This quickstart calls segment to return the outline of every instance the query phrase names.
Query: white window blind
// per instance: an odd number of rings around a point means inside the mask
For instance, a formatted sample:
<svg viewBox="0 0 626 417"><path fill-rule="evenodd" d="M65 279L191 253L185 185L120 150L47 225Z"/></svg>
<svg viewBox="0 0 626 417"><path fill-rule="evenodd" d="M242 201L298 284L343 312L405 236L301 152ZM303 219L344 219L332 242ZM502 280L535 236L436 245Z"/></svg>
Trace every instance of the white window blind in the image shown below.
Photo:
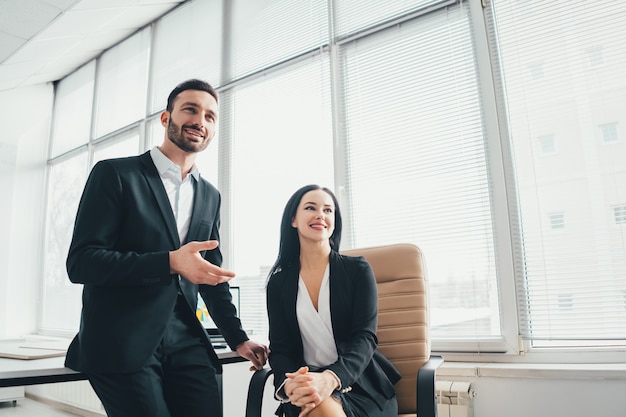
<svg viewBox="0 0 626 417"><path fill-rule="evenodd" d="M116 137L111 140L105 141L94 146L92 162L92 166L102 160L106 159L130 156L136 156L139 152L139 135L137 131L133 129L133 130L125 132L117 137Z"/></svg>
<svg viewBox="0 0 626 417"><path fill-rule="evenodd" d="M78 329L80 319L82 286L73 284L68 280L65 264L71 240L77 208L88 173L88 154L86 149L76 155L50 166L48 177L48 195L45 244L44 275L39 328L48 331L65 331L69 329Z"/></svg>
<svg viewBox="0 0 626 417"><path fill-rule="evenodd" d="M605 139L615 137L597 126L624 126L626 122L626 24L626 3L618 1L599 2L573 1L568 2L492 0L496 29L491 39L499 50L517 185L522 234L517 275L518 308L522 335L535 347L626 345L626 227L616 223L613 208L626 204L626 145L622 141ZM541 157L534 138L551 131L561 144L550 157ZM560 221L555 223L554 213L568 213ZM534 68L542 68L540 78Z"/></svg>
<svg viewBox="0 0 626 417"><path fill-rule="evenodd" d="M270 0L250 1L237 0L231 2L230 36L232 37L232 48L226 52L231 54L232 68L228 68L233 74L226 74L226 79L235 79L294 57L320 47L328 42L328 13L325 0L282 0L274 1Z"/></svg>
<svg viewBox="0 0 626 417"><path fill-rule="evenodd" d="M93 104L95 68L95 61L91 61L58 83L55 94L54 116L51 152L51 157L57 156L88 142L91 134L91 119Z"/></svg>
<svg viewBox="0 0 626 417"><path fill-rule="evenodd" d="M154 32L154 43L151 60L152 84L149 111L154 113L165 109L168 94L174 87L186 79L199 78L207 81L216 88L220 83L220 71L222 63L222 1L192 1L176 9L159 20L156 24Z"/></svg>
<svg viewBox="0 0 626 417"><path fill-rule="evenodd" d="M264 293L267 274L278 253L281 216L288 198L300 187L314 183L332 188L334 184L333 147L328 56L321 55L251 83L242 85L222 95L222 119L220 123L220 135L228 135L230 142L220 141L220 157L230 159L224 166L230 166L229 175L221 176L220 188L225 203L222 212L222 246L232 247L232 256L224 261L238 274L233 283L241 287L241 317L245 327L261 337L267 337L267 324ZM232 117L226 116L225 107L230 109Z"/></svg>
<svg viewBox="0 0 626 417"><path fill-rule="evenodd" d="M336 36L343 37L359 32L382 23L390 21L416 11L444 2L443 0L389 0L382 2L379 0L342 0L334 2L335 20L335 32Z"/></svg>
<svg viewBox="0 0 626 417"><path fill-rule="evenodd" d="M619 206L617 207L613 207L613 212L616 225L617 224L626 224L626 206Z"/></svg>
<svg viewBox="0 0 626 417"><path fill-rule="evenodd" d="M432 337L436 339L486 340L501 337L490 197L490 182L487 166L480 91L478 83L470 11L466 3L447 7L342 46L342 83L345 95L347 159L351 205L345 212L353 221L353 246L359 247L401 242L413 242L423 249L429 273Z"/></svg>
<svg viewBox="0 0 626 417"><path fill-rule="evenodd" d="M100 137L144 118L146 114L146 102L148 79L148 63L151 34L150 28L146 28L107 51L98 60L95 120L95 137Z"/></svg>

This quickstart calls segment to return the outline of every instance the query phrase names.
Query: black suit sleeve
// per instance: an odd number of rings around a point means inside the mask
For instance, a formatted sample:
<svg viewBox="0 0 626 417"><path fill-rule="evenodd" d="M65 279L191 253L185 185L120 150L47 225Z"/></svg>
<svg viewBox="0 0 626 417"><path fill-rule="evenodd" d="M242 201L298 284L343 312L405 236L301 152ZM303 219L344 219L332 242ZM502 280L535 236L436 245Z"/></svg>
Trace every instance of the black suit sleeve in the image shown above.
<svg viewBox="0 0 626 417"><path fill-rule="evenodd" d="M133 191L133 186L142 189L140 184L143 177L139 174L123 176L118 169L120 167L108 161L101 161L94 166L85 186L79 205L75 223L73 236L66 263L68 275L72 282L102 286L130 286L165 285L171 282L169 271L169 250L164 250L168 243L154 236L162 236L163 222L154 208L155 203L148 193ZM151 220L150 216L154 216L158 217Z"/></svg>

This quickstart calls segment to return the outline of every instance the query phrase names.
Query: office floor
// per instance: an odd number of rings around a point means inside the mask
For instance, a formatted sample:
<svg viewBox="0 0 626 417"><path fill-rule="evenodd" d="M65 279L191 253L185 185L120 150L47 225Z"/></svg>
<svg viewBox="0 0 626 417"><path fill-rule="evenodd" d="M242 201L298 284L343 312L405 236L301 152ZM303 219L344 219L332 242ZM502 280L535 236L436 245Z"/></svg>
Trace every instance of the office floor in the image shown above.
<svg viewBox="0 0 626 417"><path fill-rule="evenodd" d="M35 417L33 416L42 417L76 417L77 415L54 407L53 405L49 405L27 397L23 399L18 400L15 407L13 406L12 402L4 402L0 403L0 416L3 417Z"/></svg>

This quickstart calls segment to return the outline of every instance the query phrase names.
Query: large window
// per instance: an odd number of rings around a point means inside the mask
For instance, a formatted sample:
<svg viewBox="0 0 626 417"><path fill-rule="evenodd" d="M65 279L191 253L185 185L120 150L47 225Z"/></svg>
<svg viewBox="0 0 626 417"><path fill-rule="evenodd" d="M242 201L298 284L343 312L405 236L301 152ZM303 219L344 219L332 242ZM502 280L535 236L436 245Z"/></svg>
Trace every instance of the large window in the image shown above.
<svg viewBox="0 0 626 417"><path fill-rule="evenodd" d="M80 287L68 283L64 263L77 203L89 168L96 159L135 154L160 143L164 132L157 115L164 109L167 93L180 81L193 77L208 79L221 92L218 137L197 160L201 173L222 191L222 248L226 267L236 271L243 325L255 337L266 338L264 283L278 248L280 215L288 197L303 184L316 183L332 187L341 201L344 218L343 249L412 241L424 250L429 274L433 349L451 352L541 352L548 348L611 348L623 352L626 345L626 230L623 211L626 206L626 82L623 76L626 6L619 2L571 2L564 6L560 2L407 0L365 1L240 0L216 2L190 1L58 83L51 149L44 297L41 330L75 332L80 308ZM78 107L82 113L79 125L71 115Z"/></svg>
<svg viewBox="0 0 626 417"><path fill-rule="evenodd" d="M626 34L626 4L619 2L601 2L589 7L587 2L529 2L494 0L492 12L498 29L491 35L498 40L499 63L503 77L503 95L512 150L517 196L523 233L517 255L522 261L517 271L518 301L522 336L535 347L611 345L624 345L626 338L626 312L623 297L626 286L626 236L624 228L615 227L614 207L626 203L626 144L619 140L617 126L626 124L626 81L624 77ZM544 132L553 132L564 141L557 154L545 159L534 137ZM539 79L529 68L538 65L544 69ZM591 60L588 51L596 51Z"/></svg>
<svg viewBox="0 0 626 417"><path fill-rule="evenodd" d="M499 337L500 330L489 177L487 167L480 87L478 83L475 49L468 6L455 5L342 45L342 84L345 104L347 162L351 201L347 211L353 226L353 246L358 247L397 242L411 242L421 246L428 262L433 338L469 339Z"/></svg>

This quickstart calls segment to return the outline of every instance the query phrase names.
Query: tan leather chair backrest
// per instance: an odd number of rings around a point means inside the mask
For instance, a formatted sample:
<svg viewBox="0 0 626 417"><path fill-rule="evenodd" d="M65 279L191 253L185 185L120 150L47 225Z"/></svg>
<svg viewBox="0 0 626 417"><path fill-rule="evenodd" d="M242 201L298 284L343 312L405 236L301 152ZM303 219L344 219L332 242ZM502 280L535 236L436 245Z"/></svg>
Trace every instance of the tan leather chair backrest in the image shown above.
<svg viewBox="0 0 626 417"><path fill-rule="evenodd" d="M426 276L422 252L417 246L410 244L395 244L391 245L341 251L344 254L354 256L364 256L371 266L375 275L378 287L379 311L377 336L379 340L379 351L392 362L402 375L402 379L396 384L396 388L400 414L416 414L416 382L417 372L430 357L430 346Z"/></svg>

